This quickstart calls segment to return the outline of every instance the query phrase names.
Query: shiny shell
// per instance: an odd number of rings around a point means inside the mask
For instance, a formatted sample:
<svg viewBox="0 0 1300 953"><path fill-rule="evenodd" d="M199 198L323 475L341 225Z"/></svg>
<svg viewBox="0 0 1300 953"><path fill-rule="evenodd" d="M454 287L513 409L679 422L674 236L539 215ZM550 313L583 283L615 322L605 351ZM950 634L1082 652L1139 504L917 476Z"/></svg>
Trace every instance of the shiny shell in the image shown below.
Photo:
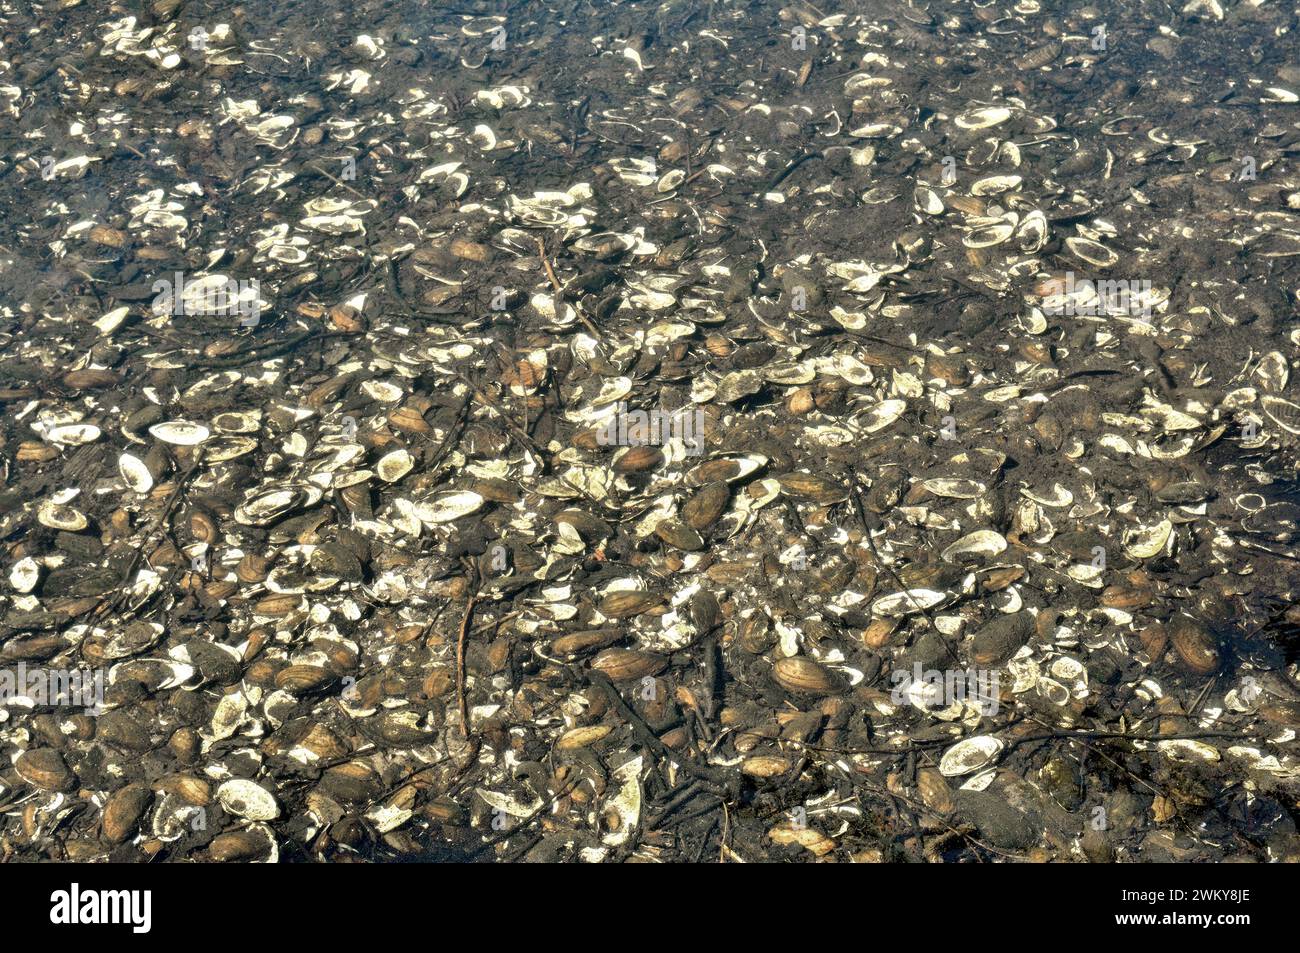
<svg viewBox="0 0 1300 953"><path fill-rule="evenodd" d="M399 449L385 455L375 464L375 473L386 482L396 482L408 474L414 468L414 461L410 453L404 449Z"/></svg>
<svg viewBox="0 0 1300 953"><path fill-rule="evenodd" d="M151 492L155 482L153 475L143 460L131 453L124 453L119 458L119 472L129 489L139 494Z"/></svg>
<svg viewBox="0 0 1300 953"><path fill-rule="evenodd" d="M706 483L721 481L727 483L741 480L755 473L767 464L767 458L758 454L747 454L742 456L722 457L702 463L691 470L687 476L687 485L698 486Z"/></svg>
<svg viewBox="0 0 1300 953"><path fill-rule="evenodd" d="M66 446L77 446L87 444L98 440L102 433L99 427L91 424L67 424L50 428L45 435L49 442Z"/></svg>
<svg viewBox="0 0 1300 953"><path fill-rule="evenodd" d="M994 530L980 530L966 535L944 549L941 555L945 561L953 562L967 556L994 557L1005 551L1008 545L1006 539Z"/></svg>
<svg viewBox="0 0 1300 953"><path fill-rule="evenodd" d="M40 523L48 528L70 532L79 532L86 529L90 524L85 514L70 506L47 500L40 505L37 512L37 518Z"/></svg>
<svg viewBox="0 0 1300 953"><path fill-rule="evenodd" d="M1261 405L1267 417L1288 433L1300 435L1300 405L1284 399L1270 395L1261 397Z"/></svg>
<svg viewBox="0 0 1300 953"><path fill-rule="evenodd" d="M1023 180L1019 175L998 175L984 178L973 183L970 190L973 196L983 196L999 194L1019 188Z"/></svg>
<svg viewBox="0 0 1300 953"><path fill-rule="evenodd" d="M858 424L868 433L874 433L882 430L898 420L906 410L906 401L899 399L888 399L877 404L857 419Z"/></svg>
<svg viewBox="0 0 1300 953"><path fill-rule="evenodd" d="M773 677L787 691L811 695L824 695L835 694L845 689L847 683L842 676L811 660L803 657L780 658L773 666Z"/></svg>
<svg viewBox="0 0 1300 953"><path fill-rule="evenodd" d="M980 771L994 763L1004 748L1004 743L998 738L987 735L982 735L964 739L945 751L941 759L939 769L941 774L946 777L955 777Z"/></svg>
<svg viewBox="0 0 1300 953"><path fill-rule="evenodd" d="M216 792L217 799L226 811L249 820L262 821L272 820L279 816L279 808L273 795L255 782L243 779L228 780L220 785Z"/></svg>
<svg viewBox="0 0 1300 953"><path fill-rule="evenodd" d="M1014 232L1014 226L1006 222L1000 222L996 224L977 229L967 234L963 239L963 244L970 248L981 248L1000 244L1008 240Z"/></svg>
<svg viewBox="0 0 1300 953"><path fill-rule="evenodd" d="M436 525L451 522L477 512L484 504L485 498L474 491L453 491L438 495L430 501L418 504L415 508L416 514L423 523Z"/></svg>
<svg viewBox="0 0 1300 953"><path fill-rule="evenodd" d="M210 432L208 428L200 423L184 420L172 420L159 423L149 427L149 433L157 439L165 443L180 446L196 446L209 438Z"/></svg>
<svg viewBox="0 0 1300 953"><path fill-rule="evenodd" d="M914 201L917 211L933 216L942 214L945 210L944 203L936 191L930 188L921 186L914 189Z"/></svg>
<svg viewBox="0 0 1300 953"><path fill-rule="evenodd" d="M283 487L272 489L258 494L235 508L235 520L245 525L264 525L287 513L301 504L304 498L300 489L290 487Z"/></svg>
<svg viewBox="0 0 1300 953"><path fill-rule="evenodd" d="M11 568L9 575L10 583L14 590L20 593L29 593L34 590L40 578L40 566L32 557L24 557L16 562Z"/></svg>
<svg viewBox="0 0 1300 953"><path fill-rule="evenodd" d="M974 109L963 113L957 116L954 121L959 128L966 130L976 130L988 128L998 125L1007 121L1012 115L1011 110L1005 107L997 107L992 106Z"/></svg>
<svg viewBox="0 0 1300 953"><path fill-rule="evenodd" d="M1153 525L1141 527L1125 532L1124 541L1125 553L1136 559L1149 559L1164 552L1169 543L1173 528L1172 523L1167 519Z"/></svg>
<svg viewBox="0 0 1300 953"><path fill-rule="evenodd" d="M1070 237L1065 240L1065 244L1072 254L1086 262L1100 268L1109 268L1118 263L1119 257L1117 253L1095 241L1080 237Z"/></svg>
<svg viewBox="0 0 1300 953"><path fill-rule="evenodd" d="M237 434L256 433L261 429L261 411L253 412L224 412L217 415L212 419L212 428L221 433Z"/></svg>
<svg viewBox="0 0 1300 953"><path fill-rule="evenodd" d="M872 608L875 615L885 617L905 615L925 611L940 604L950 598L947 592L923 588L914 588L879 597L874 603Z"/></svg>

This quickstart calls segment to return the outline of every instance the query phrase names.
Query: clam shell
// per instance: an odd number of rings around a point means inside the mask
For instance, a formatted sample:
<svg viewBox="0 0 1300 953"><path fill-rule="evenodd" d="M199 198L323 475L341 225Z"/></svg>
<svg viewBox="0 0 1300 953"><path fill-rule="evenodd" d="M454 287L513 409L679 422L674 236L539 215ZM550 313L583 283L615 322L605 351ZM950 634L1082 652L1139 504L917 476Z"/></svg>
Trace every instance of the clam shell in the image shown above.
<svg viewBox="0 0 1300 953"><path fill-rule="evenodd" d="M1015 175L997 175L981 179L972 184L970 191L973 196L982 196L998 194L1019 188L1022 183L1022 177Z"/></svg>
<svg viewBox="0 0 1300 953"><path fill-rule="evenodd" d="M144 494L151 491L155 482L154 476L142 459L130 453L123 453L119 458L119 472L127 486L135 493Z"/></svg>
<svg viewBox="0 0 1300 953"><path fill-rule="evenodd" d="M1016 238L1018 246L1023 253L1032 254L1038 251L1046 244L1049 228L1045 214L1040 210L1035 209L1025 216L1020 222L1016 229Z"/></svg>
<svg viewBox="0 0 1300 953"><path fill-rule="evenodd" d="M947 600L949 596L947 592L923 588L914 588L879 597L873 604L872 609L875 615L885 617L906 615L930 609Z"/></svg>
<svg viewBox="0 0 1300 953"><path fill-rule="evenodd" d="M1261 398L1261 405L1264 412L1271 420L1288 433L1300 435L1300 405L1284 399L1270 395L1266 395Z"/></svg>
<svg viewBox="0 0 1300 953"><path fill-rule="evenodd" d="M839 674L805 657L797 656L777 660L773 667L773 678L787 691L817 696L835 694L847 688L846 680Z"/></svg>
<svg viewBox="0 0 1300 953"><path fill-rule="evenodd" d="M762 388L764 381L763 375L756 370L743 370L730 373L724 376L718 385L717 393L718 399L729 403L737 401L756 393Z"/></svg>
<svg viewBox="0 0 1300 953"><path fill-rule="evenodd" d="M78 423L61 425L50 428L45 435L46 440L52 443L67 446L77 446L87 444L98 440L102 433L99 427L92 424L84 424Z"/></svg>
<svg viewBox="0 0 1300 953"><path fill-rule="evenodd" d="M1284 391L1289 380L1289 365L1284 355L1277 351L1272 351L1262 357L1254 371L1252 377L1258 379L1263 390L1272 393L1278 393Z"/></svg>
<svg viewBox="0 0 1300 953"><path fill-rule="evenodd" d="M973 773L983 769L994 763L1004 748L1004 743L994 736L982 735L964 739L945 751L941 759L939 769L941 774L946 777L953 777Z"/></svg>
<svg viewBox="0 0 1300 953"><path fill-rule="evenodd" d="M720 457L698 465L687 474L686 483L690 486L701 486L708 483L718 481L729 483L741 480L755 473L767 464L767 458L759 454L747 454L739 456Z"/></svg>
<svg viewBox="0 0 1300 953"><path fill-rule="evenodd" d="M673 169L661 176L656 185L656 190L661 194L670 192L678 188L686 178L686 174L684 170L678 169Z"/></svg>
<svg viewBox="0 0 1300 953"><path fill-rule="evenodd" d="M762 374L765 380L783 386L796 386L810 383L817 377L814 369L805 362L788 362L770 365L762 370Z"/></svg>
<svg viewBox="0 0 1300 953"><path fill-rule="evenodd" d="M591 254L602 260L608 260L637 247L637 240L635 236L613 232L602 232L580 238L573 242L572 247L587 254Z"/></svg>
<svg viewBox="0 0 1300 953"><path fill-rule="evenodd" d="M1137 527L1126 532L1124 536L1124 546L1126 554L1136 559L1147 559L1158 555L1165 551L1169 543L1173 529L1172 523L1167 519L1153 525Z"/></svg>
<svg viewBox="0 0 1300 953"><path fill-rule="evenodd" d="M1014 232L1014 226L1007 222L1000 222L993 225L977 229L967 234L963 239L963 245L970 248L977 248L988 247L1000 244L1008 240Z"/></svg>
<svg viewBox="0 0 1300 953"><path fill-rule="evenodd" d="M1042 506L1058 508L1069 506L1074 500L1073 494L1066 488L1058 484L1054 484L1049 495L1029 488L1022 488L1021 494L1030 500Z"/></svg>
<svg viewBox="0 0 1300 953"><path fill-rule="evenodd" d="M631 649L609 648L599 653L591 662L591 668L602 673L615 682L638 680L658 674L667 667L668 661L664 656L654 653Z"/></svg>
<svg viewBox="0 0 1300 953"><path fill-rule="evenodd" d="M264 525L300 506L304 500L301 488L291 487L276 487L257 494L236 507L234 515L237 522L246 525Z"/></svg>
<svg viewBox="0 0 1300 953"><path fill-rule="evenodd" d="M1119 257L1117 253L1097 242L1090 239L1079 237L1070 237L1065 240L1066 246L1075 256L1088 263L1100 268L1108 268L1118 263Z"/></svg>
<svg viewBox="0 0 1300 953"><path fill-rule="evenodd" d="M849 489L841 483L821 475L795 472L776 477L786 495L799 500L805 500L822 506L847 499Z"/></svg>
<svg viewBox="0 0 1300 953"><path fill-rule="evenodd" d="M1204 742L1193 739L1172 739L1158 742L1157 746L1161 752L1172 761L1189 762L1216 762L1222 760L1219 750Z"/></svg>
<svg viewBox="0 0 1300 953"><path fill-rule="evenodd" d="M433 525L451 522L476 512L482 507L485 501L483 496L475 492L467 491L453 491L442 494L427 502L416 504L415 513L422 522Z"/></svg>
<svg viewBox="0 0 1300 953"><path fill-rule="evenodd" d="M991 530L979 530L966 535L944 549L941 554L942 559L950 563L963 556L995 557L1007 549L1007 541L1001 534Z"/></svg>
<svg viewBox="0 0 1300 953"><path fill-rule="evenodd" d="M217 790L216 795L218 801L227 812L255 821L268 821L277 818L280 812L274 796L264 788L252 781L241 779L225 781Z"/></svg>
<svg viewBox="0 0 1300 953"><path fill-rule="evenodd" d="M954 122L960 128L966 130L978 130L992 127L1007 121L1013 115L1009 108L991 106L970 110L955 117Z"/></svg>
<svg viewBox="0 0 1300 953"><path fill-rule="evenodd" d="M213 429L221 433L239 434L256 433L261 429L261 410L250 412L237 412L231 411L218 414L212 420Z"/></svg>
<svg viewBox="0 0 1300 953"><path fill-rule="evenodd" d="M1216 638L1203 626L1189 617L1180 615L1171 620L1166 631L1180 666L1192 674L1204 676L1214 673L1220 667L1220 657Z"/></svg>
<svg viewBox="0 0 1300 953"><path fill-rule="evenodd" d="M976 481L950 478L937 478L923 481L922 486L930 492L941 497L960 499L976 499L987 492L987 486Z"/></svg>
<svg viewBox="0 0 1300 953"><path fill-rule="evenodd" d="M40 566L32 557L24 557L16 562L11 568L9 576L10 583L14 590L20 593L29 593L35 589L40 577Z"/></svg>
<svg viewBox="0 0 1300 953"><path fill-rule="evenodd" d="M592 725L594 726L579 727L568 730L555 742L555 749L561 751L571 751L591 746L602 740L612 731L612 727L608 725Z"/></svg>
<svg viewBox="0 0 1300 953"><path fill-rule="evenodd" d="M611 846L617 846L626 842L639 825L643 800L641 779L645 757L639 755L628 760L612 773L610 779L617 788L612 797L607 797L602 804L602 809L606 816L616 816L618 820L615 830L602 836L600 843Z"/></svg>
<svg viewBox="0 0 1300 953"><path fill-rule="evenodd" d="M149 433L157 439L165 443L180 446L196 446L209 438L210 432L206 426L192 421L178 419L159 423L149 427Z"/></svg>
<svg viewBox="0 0 1300 953"><path fill-rule="evenodd" d="M86 529L89 524L87 517L78 510L68 505L56 503L51 500L46 500L39 507L37 513L37 521L48 528L70 532L79 532Z"/></svg>
<svg viewBox="0 0 1300 953"><path fill-rule="evenodd" d="M714 524L723 514L730 502L730 492L725 482L717 481L703 485L681 506L681 517L694 530L703 530Z"/></svg>
<svg viewBox="0 0 1300 953"><path fill-rule="evenodd" d="M259 443L251 437L240 435L221 435L213 438L206 443L204 449L204 459L206 463L213 464L225 462L245 455L257 449Z"/></svg>
<svg viewBox="0 0 1300 953"><path fill-rule="evenodd" d="M405 449L398 449L383 456L375 465L375 473L383 480L390 483L399 481L414 468L414 460L409 452Z"/></svg>
<svg viewBox="0 0 1300 953"><path fill-rule="evenodd" d="M918 186L914 191L914 201L917 211L929 215L941 215L945 210L945 205L936 191L928 187Z"/></svg>
<svg viewBox="0 0 1300 953"><path fill-rule="evenodd" d="M856 418L856 422L868 433L874 433L882 430L898 420L906 410L907 405L906 401L899 399L889 399L880 402L864 413Z"/></svg>

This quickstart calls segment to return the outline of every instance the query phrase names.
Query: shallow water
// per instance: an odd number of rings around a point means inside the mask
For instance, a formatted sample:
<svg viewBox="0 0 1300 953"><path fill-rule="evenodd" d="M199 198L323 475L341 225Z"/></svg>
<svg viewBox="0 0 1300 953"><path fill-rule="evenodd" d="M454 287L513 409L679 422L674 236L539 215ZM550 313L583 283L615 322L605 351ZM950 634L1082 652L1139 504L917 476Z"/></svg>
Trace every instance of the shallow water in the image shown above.
<svg viewBox="0 0 1300 953"><path fill-rule="evenodd" d="M1290 62L1295 13L1274 4L1050 4L521 3L510 7L358 2L151 3L112 17L97 5L0 3L0 441L1 655L52 669L99 664L111 674L105 714L74 723L61 708L8 699L0 801L39 804L34 827L6 814L9 854L27 859L375 860L1295 860L1298 547L1295 261L1300 254L1300 71ZM999 676L997 710L892 690L915 669ZM640 447L615 415L698 412L705 454L662 432ZM219 792L229 779L254 780L275 799L274 818ZM187 314L157 305L178 274L203 308ZM954 746L971 738L979 762L953 774Z"/></svg>

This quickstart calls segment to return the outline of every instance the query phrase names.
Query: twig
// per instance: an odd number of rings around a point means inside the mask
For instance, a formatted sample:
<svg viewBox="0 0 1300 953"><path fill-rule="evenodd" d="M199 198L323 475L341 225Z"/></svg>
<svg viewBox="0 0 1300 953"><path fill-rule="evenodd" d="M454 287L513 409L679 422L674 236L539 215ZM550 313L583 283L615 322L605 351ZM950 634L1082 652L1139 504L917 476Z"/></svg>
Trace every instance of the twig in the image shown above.
<svg viewBox="0 0 1300 953"><path fill-rule="evenodd" d="M621 694L605 674L598 671L585 672L573 666L570 671L575 672L580 678L602 689L611 703L632 727L642 742L659 756L681 766L687 773L717 789L727 790L727 779L724 774L711 766L699 764L685 754L669 748L623 698Z"/></svg>
<svg viewBox="0 0 1300 953"><path fill-rule="evenodd" d="M481 402L492 410L499 416L509 432L526 450L530 450L539 457L539 461L545 462L545 452L535 440L528 434L520 429L517 423L493 400L481 391L470 379L460 372L453 372L473 393Z"/></svg>
<svg viewBox="0 0 1300 953"><path fill-rule="evenodd" d="M882 789L868 781L840 768L853 787L861 787L877 798L888 797L907 804L911 807L933 817L948 830L983 850L1014 860L1024 860L1023 856L1001 850L953 826L944 815L924 804L904 795Z"/></svg>
<svg viewBox="0 0 1300 953"><path fill-rule="evenodd" d="M555 311L558 317L563 301L564 291L547 256L543 239L539 236L535 236L539 256L555 293L554 302ZM591 334L599 340L601 336L599 331L575 303L574 309L579 319Z"/></svg>
<svg viewBox="0 0 1300 953"><path fill-rule="evenodd" d="M1121 732L1110 732L1083 730L1054 729L1048 732L1011 739L1006 746L1011 748L1030 742L1056 739L1077 740L1102 740L1109 739L1150 742L1173 740L1193 740L1203 738L1231 738L1250 741L1251 736L1238 732L1203 732L1163 735L1140 735ZM811 750L835 754L860 754L901 755L956 743L956 737L914 742L907 746L896 748L835 748L814 746L805 743L801 747Z"/></svg>
<svg viewBox="0 0 1300 953"><path fill-rule="evenodd" d="M361 199L367 199L368 197L334 176L316 164L312 163L308 163L306 167L326 177L340 187L345 189Z"/></svg>
<svg viewBox="0 0 1300 953"><path fill-rule="evenodd" d="M547 275L557 296L557 305L559 296L563 294L563 289L551 265L547 256L543 239L539 236L535 236L535 240L538 248L538 253Z"/></svg>
<svg viewBox="0 0 1300 953"><path fill-rule="evenodd" d="M431 472L436 472L444 459L458 443L460 434L468 417L471 396L468 392L453 424L447 434L438 450L431 459L427 468Z"/></svg>
<svg viewBox="0 0 1300 953"><path fill-rule="evenodd" d="M462 734L468 738L470 730L467 701L465 690L466 669L465 664L465 649L470 619L478 600L478 593L476 590L470 597L460 625L457 642L457 694L459 711L462 723Z"/></svg>
<svg viewBox="0 0 1300 953"><path fill-rule="evenodd" d="M202 463L202 451L196 451L194 460L186 471L178 480L175 488L159 513L154 517L136 549L121 582L119 594L114 598L105 611L110 611L129 595L131 579L144 556L149 542L162 524L173 511L186 484Z"/></svg>

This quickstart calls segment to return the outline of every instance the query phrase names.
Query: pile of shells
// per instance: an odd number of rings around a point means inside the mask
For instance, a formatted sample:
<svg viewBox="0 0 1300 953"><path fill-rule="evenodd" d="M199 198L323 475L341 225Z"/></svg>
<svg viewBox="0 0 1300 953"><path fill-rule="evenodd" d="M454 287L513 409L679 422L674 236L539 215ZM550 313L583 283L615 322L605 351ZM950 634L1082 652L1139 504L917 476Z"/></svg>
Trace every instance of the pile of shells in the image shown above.
<svg viewBox="0 0 1300 953"><path fill-rule="evenodd" d="M134 13L66 0L43 12L1 3L0 112L8 117L0 169L0 477L0 859L140 861L526 860L625 861L1299 860L1300 508L1299 331L1292 327L1300 252L1300 74L1284 41L1294 14L1275 4L933 4L841 13L803 3L517 4L506 18L409 3L271 2L255 21L243 6L159 0ZM49 686L85 674L77 699Z"/></svg>

